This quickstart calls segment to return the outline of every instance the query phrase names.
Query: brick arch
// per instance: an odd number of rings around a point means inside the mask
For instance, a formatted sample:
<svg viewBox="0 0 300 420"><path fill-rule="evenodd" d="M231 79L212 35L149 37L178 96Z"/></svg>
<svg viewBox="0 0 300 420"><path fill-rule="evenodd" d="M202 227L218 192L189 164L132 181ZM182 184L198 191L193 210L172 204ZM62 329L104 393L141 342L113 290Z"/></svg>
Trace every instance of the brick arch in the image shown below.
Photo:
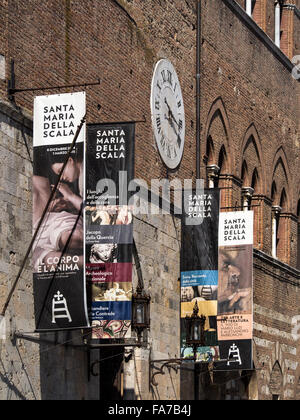
<svg viewBox="0 0 300 420"><path fill-rule="evenodd" d="M208 114L205 129L204 137L207 142L210 137L214 145L215 155L215 159L218 159L222 146L225 149L227 158L227 166L229 173L233 173L233 162L235 162L235 152L232 141L232 137L229 120L227 114L225 106L222 99L219 96L213 103ZM219 124L222 128L222 133L214 136L213 129L215 124ZM218 162L216 161L212 163L218 164Z"/></svg>
<svg viewBox="0 0 300 420"><path fill-rule="evenodd" d="M269 187L269 196L271 191L271 187L274 181L275 181L277 188L277 192L278 192L277 196L280 200L282 189L284 188L285 190L287 201L287 206L286 204L287 211L291 211L291 203L293 202L293 198L291 192L291 179L288 162L284 150L282 146L280 146L275 155L273 161L273 167L270 173L271 177L268 183ZM279 201L278 203L273 203L280 205Z"/></svg>
<svg viewBox="0 0 300 420"><path fill-rule="evenodd" d="M266 179L265 166L261 164L261 157L263 156L262 149L261 140L257 130L255 124L251 124L246 131L241 144L240 151L240 156L242 156L242 163L239 169L240 171L240 179L242 176L242 165L245 159L246 159L249 169L249 174L250 172L252 177L255 170L256 170L258 178L258 186L257 188L259 193L266 194ZM253 151L252 155L255 154L255 156L252 156L253 162L251 166L248 158L247 160L246 152L253 147Z"/></svg>

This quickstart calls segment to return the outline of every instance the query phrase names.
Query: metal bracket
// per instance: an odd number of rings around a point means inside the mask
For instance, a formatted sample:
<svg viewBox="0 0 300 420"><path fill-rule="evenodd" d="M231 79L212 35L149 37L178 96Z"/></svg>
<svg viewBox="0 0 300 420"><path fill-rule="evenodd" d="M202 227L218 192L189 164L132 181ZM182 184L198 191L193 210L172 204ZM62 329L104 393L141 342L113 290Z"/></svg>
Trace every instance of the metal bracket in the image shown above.
<svg viewBox="0 0 300 420"><path fill-rule="evenodd" d="M15 100L14 96L16 93L29 92L40 91L56 89L62 89L73 88L100 85L100 79L96 82L83 83L77 84L64 85L54 86L43 87L23 88L18 88L18 90L15 86L15 69L14 60L11 60L10 67L10 79L8 80L7 87L7 94L10 101L15 102Z"/></svg>
<svg viewBox="0 0 300 420"><path fill-rule="evenodd" d="M179 359L152 360L149 361L149 389L153 386L157 387L158 386L158 382L156 382L155 377L158 375L164 375L167 373L163 370L166 368L170 371L172 368L177 374L183 361L187 361L187 359L177 358ZM155 363L163 363L161 367L155 366ZM153 371L154 369L158 371L154 372Z"/></svg>

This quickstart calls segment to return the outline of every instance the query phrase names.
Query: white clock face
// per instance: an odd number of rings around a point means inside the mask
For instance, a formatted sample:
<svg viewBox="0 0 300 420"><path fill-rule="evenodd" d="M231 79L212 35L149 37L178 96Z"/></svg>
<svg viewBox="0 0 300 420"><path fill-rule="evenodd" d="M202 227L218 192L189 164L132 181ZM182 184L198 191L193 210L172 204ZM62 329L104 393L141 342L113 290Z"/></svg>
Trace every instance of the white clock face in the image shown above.
<svg viewBox="0 0 300 420"><path fill-rule="evenodd" d="M151 94L151 104L152 124L157 145L162 159L168 168L175 169L179 164L183 155L185 136L185 119L183 98L179 81L175 70L172 64L167 59L162 59L156 65L153 76Z"/></svg>

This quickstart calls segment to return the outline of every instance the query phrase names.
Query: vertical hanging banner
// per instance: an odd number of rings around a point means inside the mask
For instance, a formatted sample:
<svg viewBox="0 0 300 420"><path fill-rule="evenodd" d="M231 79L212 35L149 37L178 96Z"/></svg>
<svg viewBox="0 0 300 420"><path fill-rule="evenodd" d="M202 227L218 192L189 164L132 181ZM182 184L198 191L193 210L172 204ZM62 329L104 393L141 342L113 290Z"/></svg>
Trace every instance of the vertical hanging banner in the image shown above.
<svg viewBox="0 0 300 420"><path fill-rule="evenodd" d="M221 360L225 360L216 365L216 369L225 370L253 369L252 354L253 322L253 211L237 212L221 213L219 225L219 274L218 297L218 314L217 323Z"/></svg>
<svg viewBox="0 0 300 420"><path fill-rule="evenodd" d="M186 329L185 320L186 316L191 317L196 301L199 309L198 316L206 316L204 331L205 341L204 346L198 347L196 356L198 361L215 361L219 359L219 351L217 339L217 304L218 282L218 235L220 194L219 190L213 189L207 189L199 194L194 191L189 192L185 191L182 226L181 271L181 357L188 358L193 357L193 348L186 343L186 337L187 333Z"/></svg>
<svg viewBox="0 0 300 420"><path fill-rule="evenodd" d="M86 300L84 230L82 211L82 204L85 199L84 184L84 151L86 130L83 126L70 156L67 156L77 130L86 112L86 101L84 92L76 93L35 97L34 103L34 123L33 146L34 173L33 178L33 229L35 230L39 224L53 187L56 183L59 175L67 158L67 163L56 192L43 221L34 244L32 256L34 273L33 277L36 326L37 331L77 328L89 326Z"/></svg>
<svg viewBox="0 0 300 420"><path fill-rule="evenodd" d="M86 170L86 206L85 210L86 232L86 266L87 280L89 284L91 306L90 311L90 318L93 329L92 339L109 339L130 337L131 333L130 329L132 308L132 253L133 231L133 216L132 209L128 205L128 184L134 177L134 155L135 123L114 123L112 124L93 124L88 126L88 136Z"/></svg>

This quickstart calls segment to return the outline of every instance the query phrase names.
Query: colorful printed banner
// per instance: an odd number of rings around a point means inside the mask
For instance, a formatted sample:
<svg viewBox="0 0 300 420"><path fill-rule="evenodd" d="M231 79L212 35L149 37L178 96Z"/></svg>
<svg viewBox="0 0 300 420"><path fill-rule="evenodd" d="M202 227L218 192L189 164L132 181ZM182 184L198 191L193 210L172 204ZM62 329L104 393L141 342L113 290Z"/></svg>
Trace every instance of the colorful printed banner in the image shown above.
<svg viewBox="0 0 300 420"><path fill-rule="evenodd" d="M84 230L82 212L82 204L85 198L84 193L84 158L85 128L84 124L72 153L69 158L56 194L42 224L33 248L34 286L36 327L37 331L75 328L89 326L87 311L84 257ZM34 164L33 187L33 230L37 228L44 210L51 194L52 189L62 168L78 127L85 114L85 93L66 94L36 97L34 103L34 125L33 146Z"/></svg>
<svg viewBox="0 0 300 420"><path fill-rule="evenodd" d="M222 370L252 369L253 307L253 211L246 211L243 212L220 213L219 232L219 273L218 296L218 318L217 325L221 359L226 361L217 364L216 368Z"/></svg>
<svg viewBox="0 0 300 420"><path fill-rule="evenodd" d="M198 361L211 361L219 359L219 351L217 339L217 304L218 282L218 237L219 207L220 195L219 190L204 190L202 194L197 194L193 191L185 195L184 202L184 211L182 223L181 279L181 357L188 358L193 357L193 349L186 344L186 329L185 320L186 316L192 316L196 301L199 309L199 316L203 315L206 317L204 329L205 331L205 347L198 347L196 356Z"/></svg>
<svg viewBox="0 0 300 420"><path fill-rule="evenodd" d="M90 319L93 329L93 339L130 337L131 312L132 308L132 253L133 231L133 216L132 209L128 205L128 184L134 177L134 147L135 123L117 123L115 124L96 124L88 126L88 137L86 171L86 205L85 212L86 234L86 270L91 297Z"/></svg>

